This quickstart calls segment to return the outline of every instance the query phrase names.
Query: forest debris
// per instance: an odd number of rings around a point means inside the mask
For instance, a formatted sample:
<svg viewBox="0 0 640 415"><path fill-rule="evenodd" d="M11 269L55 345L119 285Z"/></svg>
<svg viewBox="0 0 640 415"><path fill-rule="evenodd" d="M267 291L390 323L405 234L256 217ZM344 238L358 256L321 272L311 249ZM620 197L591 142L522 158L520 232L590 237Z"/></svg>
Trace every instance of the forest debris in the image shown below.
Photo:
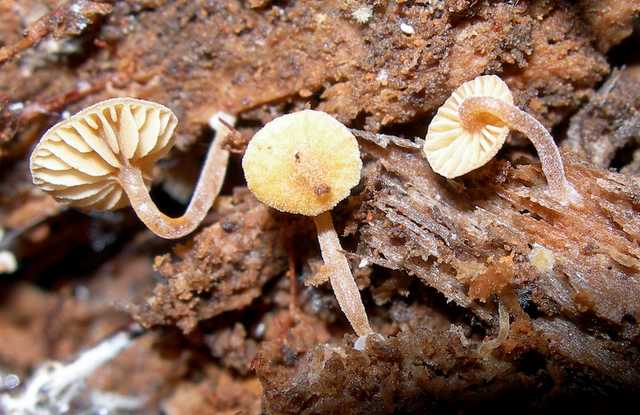
<svg viewBox="0 0 640 415"><path fill-rule="evenodd" d="M122 397L132 397L145 406L134 413L156 412L160 402L171 395L173 391L183 380L193 359L193 351L180 347L184 346L172 332L160 332L158 333L148 333L140 337L127 349L122 352L106 366L99 368L87 382L87 386L94 391L108 391Z"/></svg>
<svg viewBox="0 0 640 415"><path fill-rule="evenodd" d="M562 319L534 319L533 324L536 329L545 333L551 351L569 360L570 366L579 367L588 367L595 371L597 376L607 377L607 382L611 382L623 384L630 389L636 388L640 379L640 373L637 366L629 366L629 360L625 355L629 353L637 353L637 347L626 342L618 342L610 340L605 337L590 335L581 330L576 324Z"/></svg>
<svg viewBox="0 0 640 415"><path fill-rule="evenodd" d="M259 8L267 6L272 1L270 0L249 0L249 6L252 8Z"/></svg>
<svg viewBox="0 0 640 415"><path fill-rule="evenodd" d="M174 255L166 255L156 258L155 268L167 281L155 287L151 296L133 309L133 316L146 327L161 324L175 324L186 333L192 331L200 320L209 319L226 311L243 309L261 294L262 286L273 277L285 271L287 264L286 254L279 227L270 209L256 201L247 189L237 189L232 198L221 198L217 209L220 216L220 221L204 229L186 245L177 247Z"/></svg>
<svg viewBox="0 0 640 415"><path fill-rule="evenodd" d="M588 104L572 117L564 146L579 154L597 166L604 168L615 167L628 174L640 175L640 100L637 93L640 88L640 65L635 65L615 70Z"/></svg>
<svg viewBox="0 0 640 415"><path fill-rule="evenodd" d="M471 310L484 320L489 317L485 309L471 300L465 286L468 280L459 278L470 266L475 268L478 261L486 263L490 257L503 257L514 253L513 271L518 277L514 284L528 284L549 301L555 302L567 316L576 317L580 314L573 303L581 295L591 299L589 310L599 317L619 325L625 315L640 315L640 281L633 277L640 269L640 250L637 245L638 235L631 230L638 225L638 199L640 190L630 177L594 168L579 161L568 154L564 155L568 178L585 198L584 207L562 206L540 191L541 180L539 167L535 165L509 166L497 161L469 174L463 181L445 181L432 172L419 153L391 146L384 150L366 145L364 150L377 157L381 169L366 169L368 188L360 216L368 219L359 225L359 254L372 263L416 275L426 284L437 289L449 300ZM553 250L556 262L554 273L541 275L526 261L516 260L528 255L533 242ZM629 225L622 228L617 224L628 220ZM615 188L625 188L625 193L619 192Z"/></svg>
<svg viewBox="0 0 640 415"><path fill-rule="evenodd" d="M598 49L603 52L607 52L611 47L619 43L632 34L634 21L640 14L640 3L636 0L580 0L578 3L581 13L589 28L595 38Z"/></svg>
<svg viewBox="0 0 640 415"><path fill-rule="evenodd" d="M492 257L488 258L488 263L485 271L473 277L469 284L468 294L470 298L478 300L483 303L487 301L492 294L500 294L503 290L511 285L515 275L514 271L513 254L501 257L496 260Z"/></svg>
<svg viewBox="0 0 640 415"><path fill-rule="evenodd" d="M39 42L50 33L59 38L63 36L76 35L80 34L90 25L100 17L109 14L112 10L112 5L105 2L82 0L70 0L52 12L40 18L27 29L24 38L15 44L0 48L0 68L7 61L11 59L21 52L31 47Z"/></svg>
<svg viewBox="0 0 640 415"><path fill-rule="evenodd" d="M637 246L638 236L630 225L638 221L638 189L631 178L591 167L565 154L568 175L586 199L584 208L562 207L550 199L539 194L537 188L541 184L538 166L503 167L498 161L471 174L468 179L461 182L444 181L433 174L418 154L390 147L384 151L364 146L379 157L380 169L368 169L370 187L360 216L368 219L359 226L360 237L358 253L372 263L416 275L426 284L439 290L447 299L467 308L483 319L488 317L484 308L469 300L466 279L460 279L467 267L475 267L477 259L514 255L508 275L518 276L506 286L521 287L534 292L539 311L571 320L585 313L592 313L622 331L624 315L636 316L640 315L640 281L636 278L639 268L640 251ZM537 243L553 250L556 265L551 272L542 273L524 261L517 259L529 255L529 243ZM502 272L486 272L484 282L501 279ZM630 222L624 229L617 224L623 217ZM616 193L617 183L627 188L624 194ZM580 310L575 303L589 299ZM486 184L491 183L489 192L492 196L487 199ZM606 329L595 324L589 330ZM505 182L496 181L497 177L505 177ZM618 256L626 258L623 265Z"/></svg>
<svg viewBox="0 0 640 415"><path fill-rule="evenodd" d="M400 31L405 34L408 35L413 35L415 34L415 30L414 27L406 23L402 22L400 25Z"/></svg>
<svg viewBox="0 0 640 415"><path fill-rule="evenodd" d="M410 141L406 139L401 139L396 136L385 134L377 134L372 132L355 129L350 129L351 132L357 137L370 141L383 148L385 148L391 143L395 144L396 146L408 148L421 148L422 139L417 137L412 138L415 141Z"/></svg>
<svg viewBox="0 0 640 415"><path fill-rule="evenodd" d="M235 114L285 101L300 102L299 91L307 90L320 95L319 109L335 114L344 122L362 117L365 129L376 131L385 125L408 122L430 114L462 82L485 72L502 72L517 63L518 68L505 76L519 104L526 103L533 112L548 124L558 122L566 112L576 107L608 69L604 57L591 47L572 9L548 4L542 14L536 5L521 1L517 8L507 3L462 2L427 13L423 5L405 2L376 14L376 25L354 26L352 18L341 14L342 0L292 3L274 8L239 7L235 0L225 0L204 7L198 3L161 2L138 14L133 6L117 3L97 32L98 40L117 45L117 54L99 52L75 69L73 77L63 67L34 72L28 85L17 91L12 81L21 78L15 67L0 77L3 92L14 100L24 97L49 97L68 89L80 80L100 79L114 73L131 73L132 68L160 68L155 79L162 88L149 89L143 98L171 104L181 120L176 143L180 149L193 143L212 114L222 109ZM407 36L397 29L400 14L415 28L415 35ZM304 17L317 14L336 16L329 26ZM84 105L106 98L107 94L96 91ZM159 33L172 38L172 47L168 49ZM253 29L238 34L234 25L244 25ZM183 20L178 16L197 16L193 21ZM374 81L381 72L385 81ZM276 8L287 18L277 17ZM457 18L461 15L470 16L465 21Z"/></svg>
<svg viewBox="0 0 640 415"><path fill-rule="evenodd" d="M280 295L287 291L264 282L286 270L286 251L276 244L276 228L283 226L277 215L245 199L238 212L221 202L211 215L217 222L159 261L158 307L144 315L155 323L191 327L190 344L176 344L163 358L150 343L123 360L116 375L102 378L127 392L145 389L158 400L187 383L187 392L164 402L172 412L251 411L259 405L256 379L241 380L230 375L234 387L214 389L219 378L204 368L220 363L228 371L247 367L254 341L262 350L255 364L265 386L265 410L278 413L323 412L408 412L459 411L460 402L476 403L496 397L517 397L517 411L573 389L593 397L637 385L638 294L637 290L640 188L629 177L596 169L567 154L568 173L588 195L584 211L562 208L546 197L538 165L497 160L468 176L451 182L434 176L413 148L415 144L397 137L384 141L386 149L362 141L367 164L362 187L335 212L338 225L346 221L348 250L373 273L364 290L365 301L376 286L371 322L388 336L386 342L373 342L361 353L352 349L353 337L338 340L346 324L335 321L337 307L324 305L330 296L318 289L304 289L301 309L322 317L312 322L293 322ZM317 106L373 134L381 129L405 136L423 135L427 119L455 87L481 73L503 73L519 106L526 106L548 125L558 123L585 101L608 68L605 56L592 47L602 35L607 43L620 41L614 26L591 29L573 3L530 0L485 3L472 0L401 2L377 10L369 25L356 25L342 0L291 2L221 0L204 2L147 0L114 2L111 14L81 38L94 48L80 49L79 60L52 59L26 77L29 58L6 63L0 76L3 170L2 195L15 200L2 205L3 218L42 195L30 195L30 177L20 164L30 145L56 116L114 94L143 95L171 106L180 117L179 148L188 156L198 153L209 116L222 108L239 114L240 130L249 137L256 127L283 113ZM110 246L106 236L89 236L90 227L107 221L68 212L55 218L67 231L58 233L52 219L37 239L47 256L34 249L21 259L25 279L34 278L50 292L9 281L0 313L0 361L21 375L46 357L64 358L124 318L113 309L152 280L149 257L164 246L139 249L144 233ZM503 301L514 319L507 340L484 361L477 360L478 333L496 322L495 300ZM115 259L109 250L94 251L104 264L98 271L68 267L77 259L74 240L123 250ZM552 251L557 264L547 273L527 258L537 242ZM102 290L76 288L79 296L96 296L89 302L68 299L75 278L91 278ZM15 16L8 12L0 27L4 40L20 40ZM281 323L252 325L243 318L265 312ZM241 315L243 330L218 331L215 326ZM470 292L480 277L487 282L482 304ZM316 246L298 255L303 268L318 254ZM411 23L416 33L408 37L397 29L401 19ZM435 303L443 310L417 316L426 303ZM181 337L168 330L157 337L179 343ZM250 233L250 242L221 233ZM141 77L137 67L154 69L149 78ZM114 219L116 226L128 237L132 230ZM228 353L243 338L242 353ZM233 284L244 277L247 284L234 291ZM237 169L228 176L234 185L238 179ZM221 344L213 345L213 333L221 335ZM8 0L1 7L28 3ZM239 252L225 258L225 247ZM242 268L248 257L253 270ZM27 218L27 208L15 217ZM259 225L243 224L253 218Z"/></svg>
<svg viewBox="0 0 640 415"><path fill-rule="evenodd" d="M3 345L0 349L0 364L11 364L12 369L19 373L24 373L46 359L67 360L83 345L94 344L127 322L126 315L116 310L109 304L102 301L89 303L71 298L63 293L48 293L22 282L5 291L7 299L0 308L0 336L3 340Z"/></svg>
<svg viewBox="0 0 640 415"><path fill-rule="evenodd" d="M537 331L529 331L521 336L508 357L498 353L483 355L478 352L478 341L464 337L464 329L451 330L451 326L440 328L432 327L429 323L437 314L420 315L412 306L408 325L395 335L384 340L373 336L366 350L361 353L350 347L352 341L347 337L336 345L319 345L294 359L287 361L284 348L264 347L256 360L256 368L264 387L264 407L267 413L279 414L316 413L445 413L457 408L491 410L497 403L520 409L524 402L551 404L557 399L589 398L593 393L604 394L620 391L616 373L625 372L622 391L634 391L637 371L629 370L629 360L624 358L623 346L608 352L609 344L591 338L583 345L583 334L572 330L566 335L549 331L541 319L539 326L552 340L552 353L546 350L545 341L539 342ZM588 368L576 379L575 370L585 367L573 360L578 356ZM590 346L594 348L583 354L579 353ZM326 399L327 396L339 396L339 399ZM510 400L516 394L517 402Z"/></svg>
<svg viewBox="0 0 640 415"><path fill-rule="evenodd" d="M555 265L555 257L552 251L541 245L534 243L533 247L531 251L528 255L529 260L539 273L547 273L552 271Z"/></svg>
<svg viewBox="0 0 640 415"><path fill-rule="evenodd" d="M222 372L211 365L203 370L206 374L205 379L197 383L187 382L181 383L170 398L162 405L164 412L168 415L206 415L210 414L223 415L234 415L238 414L249 415L261 415L261 401L260 397L262 389L256 378L240 379L233 378L226 372Z"/></svg>
<svg viewBox="0 0 640 415"><path fill-rule="evenodd" d="M406 328L392 338L383 339L377 336L371 336L365 351L357 351L351 347L352 341L344 338L338 345L318 345L302 356L298 356L287 364L283 349L265 347L256 362L257 372L264 386L264 406L267 413L280 414L313 413L421 413L441 411L453 402L471 402L476 396L488 401L502 393L526 390L526 386L541 380L542 373L520 375L510 363L499 362L490 357L486 360L480 359L475 349L477 342L463 346L457 333L450 332L448 327L441 330L431 328L413 315L412 320L418 328ZM341 399L326 399L327 396L339 396ZM491 382L497 377L505 382Z"/></svg>
<svg viewBox="0 0 640 415"><path fill-rule="evenodd" d="M258 349L258 343L249 336L245 328L240 322L236 322L232 327L216 330L208 334L205 338L205 343L209 348L213 357L221 360L225 368L232 368L240 374L244 376L250 374L251 362L257 353Z"/></svg>
<svg viewBox="0 0 640 415"><path fill-rule="evenodd" d="M16 207L9 212L3 222L5 226L14 230L21 229L27 229L31 228L33 224L43 222L46 218L57 215L64 207L58 203L51 197L41 193L36 196L31 197L26 201L22 203L18 203ZM6 236L9 237L9 232Z"/></svg>
<svg viewBox="0 0 640 415"><path fill-rule="evenodd" d="M85 380L98 368L107 363L125 349L131 345L135 336L133 332L121 331L80 354L75 360L67 364L56 362L48 362L38 368L26 384L25 388L21 393L14 396L7 394L0 395L0 409L4 409L9 415L36 415L44 413L52 414L65 413L74 405L88 405L90 410L101 409L92 407L97 403L90 401L81 403L75 402L80 398L86 396ZM144 402L140 401L138 408Z"/></svg>

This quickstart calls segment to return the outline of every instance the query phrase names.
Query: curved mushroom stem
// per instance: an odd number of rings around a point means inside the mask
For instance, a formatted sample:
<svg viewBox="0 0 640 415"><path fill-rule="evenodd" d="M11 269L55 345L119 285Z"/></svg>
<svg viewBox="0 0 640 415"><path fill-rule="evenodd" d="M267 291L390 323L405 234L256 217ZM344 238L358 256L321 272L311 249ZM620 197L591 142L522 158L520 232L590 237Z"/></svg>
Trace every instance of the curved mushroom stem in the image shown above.
<svg viewBox="0 0 640 415"><path fill-rule="evenodd" d="M465 99L460 106L460 117L464 126L472 129L482 122L482 118L488 115L498 119L510 128L521 132L529 138L538 153L544 174L547 180L551 193L563 204L578 201L581 197L567 180L565 174L562 159L553 138L540 122L530 115L516 107L496 98L488 97L470 97Z"/></svg>
<svg viewBox="0 0 640 415"><path fill-rule="evenodd" d="M332 217L330 212L324 212L314 218L323 259L326 265L329 269L331 285L340 306L358 336L365 336L373 332L370 326L366 312L360 296L360 292L356 284L347 260L344 254L340 252L341 246L336 232L333 225Z"/></svg>
<svg viewBox="0 0 640 415"><path fill-rule="evenodd" d="M214 142L210 145L205 162L190 202L183 216L176 218L172 218L161 213L151 198L144 183L142 174L139 168L131 166L126 166L121 169L118 178L127 195L134 210L143 223L155 234L165 239L176 239L191 233L201 223L220 191L225 175L230 153L222 148L223 137L222 132L226 135L229 131L225 126L216 130L216 136Z"/></svg>

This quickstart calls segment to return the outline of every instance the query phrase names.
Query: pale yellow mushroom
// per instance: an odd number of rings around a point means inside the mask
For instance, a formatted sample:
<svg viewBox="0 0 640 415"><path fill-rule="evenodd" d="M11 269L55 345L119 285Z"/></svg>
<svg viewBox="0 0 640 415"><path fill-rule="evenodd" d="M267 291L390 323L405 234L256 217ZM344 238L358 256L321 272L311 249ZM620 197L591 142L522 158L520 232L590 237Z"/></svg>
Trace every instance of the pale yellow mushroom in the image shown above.
<svg viewBox="0 0 640 415"><path fill-rule="evenodd" d="M358 289L334 228L330 210L350 194L350 190L359 182L362 167L357 140L345 126L324 112L307 110L282 116L270 122L257 132L248 145L242 163L248 187L260 201L280 211L309 216L313 216L317 230L322 256L329 273L329 279L341 309L358 335L365 336L372 332Z"/></svg>
<svg viewBox="0 0 640 415"><path fill-rule="evenodd" d="M494 157L504 143L510 128L521 132L532 141L538 153L551 193L559 202L566 203L579 200L580 196L566 179L562 160L558 149L551 135L535 118L514 106L512 94L506 84L497 76L490 75L478 77L461 85L452 94L439 109L429 126L423 149L424 154L433 170L444 177L453 178L463 175L485 164Z"/></svg>
<svg viewBox="0 0 640 415"><path fill-rule="evenodd" d="M156 161L167 155L174 143L173 134L178 122L176 117L171 110L159 104L132 98L115 98L98 103L87 108L54 126L45 133L31 155L30 166L34 183L59 201L82 209L111 210L131 205L138 216L152 232L163 238L173 239L181 237L193 231L200 223L212 205L220 190L226 170L229 154L221 146L221 133L227 133L226 127L219 127L216 139L211 146L191 201L184 215L177 218L171 218L160 212L148 193L153 167Z"/></svg>

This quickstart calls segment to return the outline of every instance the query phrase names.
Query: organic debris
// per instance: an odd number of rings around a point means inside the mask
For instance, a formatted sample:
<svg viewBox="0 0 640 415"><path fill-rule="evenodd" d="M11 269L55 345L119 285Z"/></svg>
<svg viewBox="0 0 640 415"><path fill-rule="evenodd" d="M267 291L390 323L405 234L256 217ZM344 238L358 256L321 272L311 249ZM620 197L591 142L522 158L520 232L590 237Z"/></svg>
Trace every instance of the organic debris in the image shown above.
<svg viewBox="0 0 640 415"><path fill-rule="evenodd" d="M145 327L145 334L71 390L81 392L68 408L143 414L419 413L501 411L554 412L568 402L572 411L615 413L617 404L636 408L640 375L640 251L640 201L637 114L637 1L457 0L382 1L158 0L8 0L0 2L0 226L4 231L0 249L16 258L16 272L0 275L0 394L17 400L41 375L45 361L71 362L135 319ZM28 161L34 145L48 128L96 102L124 96L162 103L176 114L175 147L148 172L150 195L161 211L176 218L185 212L221 112L234 115L225 121L236 128L219 144L231 154L220 196L197 230L175 243L149 233L131 211L85 212L65 207L33 186ZM274 118L304 110L324 111L346 125L359 142L363 179L331 212L337 236L375 334L357 340L330 287L311 219L278 212L258 202L247 188L239 160L255 133ZM515 132L506 137L504 146L489 163L452 180L433 173L421 152L428 124L444 101L462 84L484 74L500 76L512 92L514 105L543 124L560 146L566 176L582 197L581 204L562 205L551 197L535 151Z"/></svg>

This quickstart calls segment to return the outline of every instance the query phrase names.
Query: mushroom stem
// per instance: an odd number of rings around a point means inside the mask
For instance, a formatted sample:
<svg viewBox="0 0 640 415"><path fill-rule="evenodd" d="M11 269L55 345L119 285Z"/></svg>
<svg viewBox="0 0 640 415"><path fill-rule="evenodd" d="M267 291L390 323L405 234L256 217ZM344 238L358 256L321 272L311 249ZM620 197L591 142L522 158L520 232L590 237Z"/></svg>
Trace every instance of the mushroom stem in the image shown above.
<svg viewBox="0 0 640 415"><path fill-rule="evenodd" d="M481 96L483 97L471 97L464 99L460 106L460 118L465 128L473 129L484 123L480 120L488 115L496 118L510 128L519 131L528 137L538 152L544 174L547 180L551 193L564 204L568 202L579 200L580 196L567 180L565 174L562 159L553 138L540 122L530 115L516 107L501 100L491 97Z"/></svg>
<svg viewBox="0 0 640 415"><path fill-rule="evenodd" d="M221 128L216 131L215 141L211 144L196 187L186 211L181 217L172 218L160 212L158 208L151 198L144 183L142 173L139 168L129 165L122 168L118 176L119 181L126 193L134 210L143 223L155 234L165 239L177 239L190 233L201 223L220 191L225 175L229 157L229 151L222 149L223 137L220 133L222 129L228 134L229 129Z"/></svg>
<svg viewBox="0 0 640 415"><path fill-rule="evenodd" d="M358 336L365 336L373 332L370 326L364 306L361 299L360 293L350 269L348 262L345 256L341 251L341 246L336 232L334 228L332 218L330 212L325 212L313 218L316 226L322 256L325 263L329 270L331 284L339 304L343 312L349 321Z"/></svg>

